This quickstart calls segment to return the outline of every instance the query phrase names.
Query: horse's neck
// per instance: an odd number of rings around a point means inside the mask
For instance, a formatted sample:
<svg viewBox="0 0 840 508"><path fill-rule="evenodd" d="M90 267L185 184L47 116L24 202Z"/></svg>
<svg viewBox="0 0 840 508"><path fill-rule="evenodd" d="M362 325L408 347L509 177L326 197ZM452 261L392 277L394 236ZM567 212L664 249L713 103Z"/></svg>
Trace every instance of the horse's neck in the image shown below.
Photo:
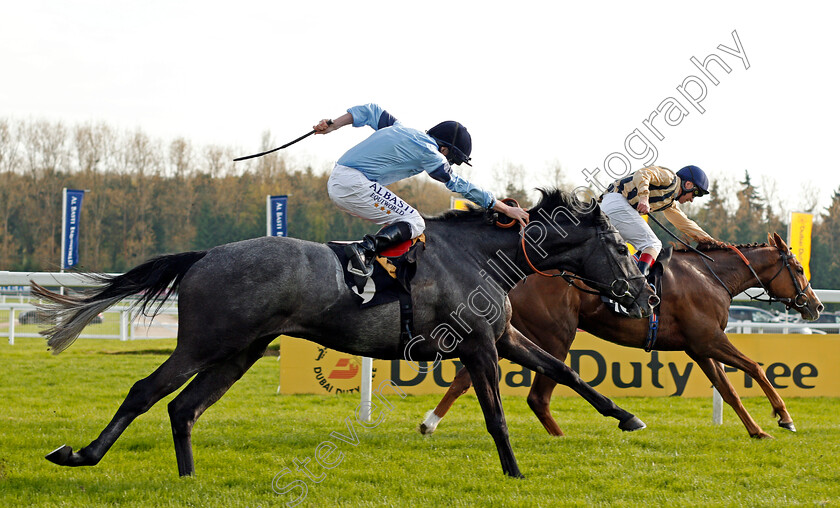
<svg viewBox="0 0 840 508"><path fill-rule="evenodd" d="M728 288L733 295L741 293L747 289L760 287L767 285L773 274L769 273L779 260L773 255L774 247L749 247L741 248L740 251L749 262L749 266L734 252L724 252L726 261L730 268L728 280L721 278L728 283Z"/></svg>
<svg viewBox="0 0 840 508"><path fill-rule="evenodd" d="M440 246L440 255L452 258L444 261L460 265L467 264L475 265L483 279L491 278L507 292L528 273L517 252L519 237L511 231L499 230L467 224L429 223L426 234L434 243Z"/></svg>

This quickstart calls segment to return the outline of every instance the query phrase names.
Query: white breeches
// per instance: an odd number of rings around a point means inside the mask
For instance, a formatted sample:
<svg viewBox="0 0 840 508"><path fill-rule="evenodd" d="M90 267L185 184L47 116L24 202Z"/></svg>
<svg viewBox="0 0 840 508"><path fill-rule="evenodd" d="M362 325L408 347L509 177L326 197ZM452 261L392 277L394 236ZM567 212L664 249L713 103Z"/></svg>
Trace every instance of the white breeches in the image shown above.
<svg viewBox="0 0 840 508"><path fill-rule="evenodd" d="M410 225L412 238L419 236L425 229L425 221L418 211L409 205L398 196L383 186L366 178L359 170L336 164L328 181L328 194L335 204L344 211L382 225L392 224L398 222L405 222Z"/></svg>
<svg viewBox="0 0 840 508"><path fill-rule="evenodd" d="M604 194L601 204L601 210L605 213L624 239L639 251L656 251L651 254L655 257L661 252L662 244L649 226L635 209L630 205L625 197L618 192Z"/></svg>

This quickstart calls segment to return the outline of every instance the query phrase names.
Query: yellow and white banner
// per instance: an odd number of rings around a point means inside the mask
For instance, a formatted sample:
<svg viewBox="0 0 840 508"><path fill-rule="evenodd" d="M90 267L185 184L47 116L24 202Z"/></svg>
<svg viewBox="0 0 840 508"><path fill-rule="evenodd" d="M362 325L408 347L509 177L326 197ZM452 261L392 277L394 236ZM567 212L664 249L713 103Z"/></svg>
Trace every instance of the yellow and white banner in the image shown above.
<svg viewBox="0 0 840 508"><path fill-rule="evenodd" d="M791 215L788 243L791 251L797 258L802 265L807 279L811 279L809 265L811 250L812 226L813 218L812 214L792 212Z"/></svg>
<svg viewBox="0 0 840 508"><path fill-rule="evenodd" d="M656 351L647 354L642 350L619 346L594 337L587 333L579 332L565 363L580 373L581 378L606 396L667 396L708 397L711 393L711 384L698 366L684 352ZM840 396L840 337L832 335L731 334L729 338L744 354L763 365L767 377L783 397L798 396ZM305 393L326 394L359 392L361 358L327 349L310 342L282 336L281 343L281 394ZM408 394L444 393L462 364L456 360L446 360L428 373L419 373L404 361L374 360L373 365L374 387L382 380L390 379ZM500 386L502 395L527 395L533 380L533 372L504 359L500 364ZM740 396L763 396L763 392L753 380L742 372L726 367L730 379ZM576 395L567 387L558 387L554 393L564 396Z"/></svg>

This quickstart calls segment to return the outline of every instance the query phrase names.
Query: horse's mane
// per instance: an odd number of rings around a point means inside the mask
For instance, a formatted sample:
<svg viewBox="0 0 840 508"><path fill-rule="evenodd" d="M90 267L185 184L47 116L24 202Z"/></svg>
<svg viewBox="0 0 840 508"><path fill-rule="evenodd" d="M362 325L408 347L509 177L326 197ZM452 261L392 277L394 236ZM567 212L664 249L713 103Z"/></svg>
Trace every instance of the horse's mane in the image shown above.
<svg viewBox="0 0 840 508"><path fill-rule="evenodd" d="M588 222L594 219L598 225L607 226L607 221L602 214L593 212L600 209L592 202L588 203L581 201L568 192L554 188L543 189L539 188L541 195L539 202L528 210L532 220L536 219L540 210L545 210L551 217L553 210L561 207L583 222ZM431 221L466 221L486 220L487 213L485 209L469 205L469 210L448 210L437 216L426 218Z"/></svg>
<svg viewBox="0 0 840 508"><path fill-rule="evenodd" d="M714 242L704 242L697 245L696 249L700 251L708 251L729 250L730 247L734 247L739 249L767 247L770 246L767 242L763 243L735 244L726 244ZM685 247L679 246L680 247L674 246L674 252L687 252L690 250Z"/></svg>

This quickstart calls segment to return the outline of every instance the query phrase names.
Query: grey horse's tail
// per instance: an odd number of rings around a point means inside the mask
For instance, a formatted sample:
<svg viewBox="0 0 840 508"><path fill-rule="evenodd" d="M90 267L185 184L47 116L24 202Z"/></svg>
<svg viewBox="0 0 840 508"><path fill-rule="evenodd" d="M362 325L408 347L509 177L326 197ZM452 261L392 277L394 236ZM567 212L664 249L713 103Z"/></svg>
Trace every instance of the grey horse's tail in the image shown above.
<svg viewBox="0 0 840 508"><path fill-rule="evenodd" d="M51 328L41 331L41 335L45 336L53 354L59 354L73 343L87 324L101 312L128 296L139 294L140 298L132 306L140 308L144 315L154 317L172 294L176 292L183 278L192 266L206 255L206 251L198 251L161 256L153 258L123 274L114 276L102 274L86 274L87 278L101 284L74 295L63 295L52 292L33 282L31 286L32 294L46 301L36 304L40 314L45 321L55 324Z"/></svg>

